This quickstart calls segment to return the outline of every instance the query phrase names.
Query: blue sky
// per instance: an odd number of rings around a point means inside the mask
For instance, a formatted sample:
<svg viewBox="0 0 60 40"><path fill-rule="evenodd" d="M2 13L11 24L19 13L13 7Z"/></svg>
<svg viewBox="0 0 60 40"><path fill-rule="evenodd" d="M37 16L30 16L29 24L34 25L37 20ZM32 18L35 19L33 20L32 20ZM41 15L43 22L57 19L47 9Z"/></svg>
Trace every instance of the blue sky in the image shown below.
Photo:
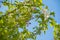
<svg viewBox="0 0 60 40"><path fill-rule="evenodd" d="M59 18L60 12L59 14L60 10L60 3L59 5L60 1L60 0L43 0L43 3L48 6L48 7L50 11L54 11L55 12L55 16L54 19L58 22L56 23L60 24L60 16ZM45 35L42 31L41 35L38 35L36 39L37 40L54 40L53 33L53 27L50 27L49 25L47 32L46 30L46 34ZM36 26L35 25L33 25L38 23L34 23L35 24L32 24L32 26ZM29 30L32 30L31 26L30 27L31 29ZM33 21L33 20L32 19L32 21Z"/></svg>
<svg viewBox="0 0 60 40"><path fill-rule="evenodd" d="M55 12L55 19L59 25L60 24L60 17L59 16L60 16L60 0L43 0L43 2L44 4L47 5L50 10L50 11L54 11ZM36 40L54 40L54 37L53 37L53 27L48 27L48 30L46 31L46 34L43 33L42 31L41 35L38 35ZM34 20L29 21L33 23L30 25L28 29L29 29L29 31L32 31L32 27L36 26L38 23L37 22L34 22ZM7 7L6 7L3 9L3 7L0 8L0 11L3 11L4 12L5 10L7 10ZM0 3L1 4L1 3ZM3 6L3 5L2 5Z"/></svg>
<svg viewBox="0 0 60 40"><path fill-rule="evenodd" d="M48 6L48 7L50 11L54 11L55 13L55 19L59 25L60 23L60 16L59 18L60 14L60 0L43 0L43 3ZM38 36L37 40L54 40L53 33L53 28L51 27L47 27L50 29L47 30L45 36L43 32L40 36Z"/></svg>

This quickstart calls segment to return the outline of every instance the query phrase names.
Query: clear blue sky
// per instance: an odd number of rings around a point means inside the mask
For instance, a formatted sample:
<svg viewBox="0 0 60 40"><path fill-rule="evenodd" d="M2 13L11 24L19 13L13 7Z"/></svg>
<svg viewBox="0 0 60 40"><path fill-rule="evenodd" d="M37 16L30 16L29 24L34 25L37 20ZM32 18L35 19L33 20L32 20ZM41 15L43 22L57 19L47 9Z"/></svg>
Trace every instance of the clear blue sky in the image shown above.
<svg viewBox="0 0 60 40"><path fill-rule="evenodd" d="M43 0L43 3L48 6L48 9L49 7L50 11L54 11L56 14L55 20L58 21L56 22L60 24L60 16L59 18L60 14L60 0ZM54 40L53 33L53 28L52 27L48 27L48 30L47 30L45 35L42 31L41 35L38 35L36 40ZM34 20L29 21L33 23L26 29L29 29L29 31L32 31L32 27L36 26L38 23L36 22L34 22ZM6 6L3 10L3 7L2 6L0 9L0 11L4 11L3 12L8 9L7 8Z"/></svg>

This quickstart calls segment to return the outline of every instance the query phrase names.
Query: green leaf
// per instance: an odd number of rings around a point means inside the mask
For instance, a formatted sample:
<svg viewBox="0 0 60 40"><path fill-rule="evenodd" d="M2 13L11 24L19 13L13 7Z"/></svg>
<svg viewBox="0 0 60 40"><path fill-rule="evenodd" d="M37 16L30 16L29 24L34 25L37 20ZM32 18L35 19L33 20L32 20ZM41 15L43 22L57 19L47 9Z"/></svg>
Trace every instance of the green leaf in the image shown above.
<svg viewBox="0 0 60 40"><path fill-rule="evenodd" d="M48 6L44 7L47 9L48 9Z"/></svg>
<svg viewBox="0 0 60 40"><path fill-rule="evenodd" d="M52 12L49 14L55 17L55 13L53 12Z"/></svg>

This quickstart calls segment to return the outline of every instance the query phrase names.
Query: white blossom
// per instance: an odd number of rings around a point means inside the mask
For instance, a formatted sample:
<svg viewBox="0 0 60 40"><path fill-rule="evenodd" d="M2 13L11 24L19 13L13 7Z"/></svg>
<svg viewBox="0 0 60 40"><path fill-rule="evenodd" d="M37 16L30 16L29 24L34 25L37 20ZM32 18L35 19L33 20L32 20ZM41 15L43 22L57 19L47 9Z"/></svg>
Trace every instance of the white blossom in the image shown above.
<svg viewBox="0 0 60 40"><path fill-rule="evenodd" d="M45 21L46 20L50 17L50 11L49 11L46 9L42 9L42 13L44 14Z"/></svg>

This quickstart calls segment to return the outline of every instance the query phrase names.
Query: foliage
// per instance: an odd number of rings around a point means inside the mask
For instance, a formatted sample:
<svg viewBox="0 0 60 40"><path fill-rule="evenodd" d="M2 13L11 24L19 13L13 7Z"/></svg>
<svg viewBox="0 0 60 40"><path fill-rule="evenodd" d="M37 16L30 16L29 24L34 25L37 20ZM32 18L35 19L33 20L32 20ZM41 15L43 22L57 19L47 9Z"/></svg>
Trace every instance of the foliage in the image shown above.
<svg viewBox="0 0 60 40"><path fill-rule="evenodd" d="M19 2L18 0L13 0L14 2L11 1L10 3L9 0L6 0L2 2L3 5L8 7L8 10L5 12L5 14L3 12L0 12L0 40L27 40L27 39L30 39L30 38L35 40L37 35L39 35L41 33L42 29L44 31L44 34L46 30L48 29L48 26L50 24L50 26L53 26L54 27L54 36L56 40L59 40L60 38L59 37L60 35L59 34L60 34L59 30L60 31L60 29L59 29L60 25L57 25L56 21L54 20L55 14L54 12L51 12L49 11L48 6L46 6L42 3L42 0L25 0L23 2ZM33 32L28 31L28 29L26 28L28 24L31 24L28 22L33 19L32 18L35 19L33 18L33 14L35 14L36 21L39 23L39 26L36 27L32 29L36 29ZM19 32L19 30L17 29L22 28L23 30L22 32ZM3 16L2 14L4 14ZM45 6L45 7L44 7ZM43 7L44 7L44 8ZM58 32L58 33L57 32Z"/></svg>

